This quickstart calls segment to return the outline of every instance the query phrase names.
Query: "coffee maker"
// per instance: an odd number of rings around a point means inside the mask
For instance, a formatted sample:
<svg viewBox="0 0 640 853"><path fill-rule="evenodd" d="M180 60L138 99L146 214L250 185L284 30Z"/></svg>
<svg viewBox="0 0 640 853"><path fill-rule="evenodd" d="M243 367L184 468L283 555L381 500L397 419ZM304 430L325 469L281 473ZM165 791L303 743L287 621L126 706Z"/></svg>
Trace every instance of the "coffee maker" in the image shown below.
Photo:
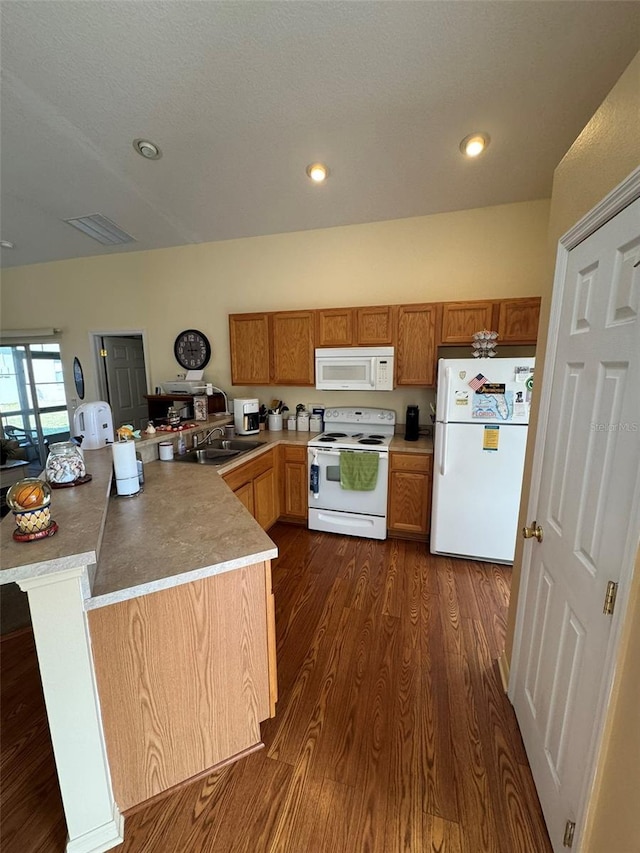
<svg viewBox="0 0 640 853"><path fill-rule="evenodd" d="M419 407L416 405L408 405L406 411L405 441L417 441L419 437Z"/></svg>
<svg viewBox="0 0 640 853"><path fill-rule="evenodd" d="M256 398L240 398L234 400L234 422L236 434L241 435L245 435L254 434L259 432L259 400Z"/></svg>

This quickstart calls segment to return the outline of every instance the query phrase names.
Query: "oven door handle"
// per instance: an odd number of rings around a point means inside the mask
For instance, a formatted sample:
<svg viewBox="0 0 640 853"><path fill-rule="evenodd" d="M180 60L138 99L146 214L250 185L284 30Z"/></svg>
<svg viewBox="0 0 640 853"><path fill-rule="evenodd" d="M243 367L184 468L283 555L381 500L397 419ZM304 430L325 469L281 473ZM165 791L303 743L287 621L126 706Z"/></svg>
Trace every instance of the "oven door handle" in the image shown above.
<svg viewBox="0 0 640 853"><path fill-rule="evenodd" d="M342 451L338 450L332 450L318 449L318 455L323 455L335 457L339 457ZM354 449L345 452L366 453L376 453L382 456L381 451L375 450L359 450Z"/></svg>

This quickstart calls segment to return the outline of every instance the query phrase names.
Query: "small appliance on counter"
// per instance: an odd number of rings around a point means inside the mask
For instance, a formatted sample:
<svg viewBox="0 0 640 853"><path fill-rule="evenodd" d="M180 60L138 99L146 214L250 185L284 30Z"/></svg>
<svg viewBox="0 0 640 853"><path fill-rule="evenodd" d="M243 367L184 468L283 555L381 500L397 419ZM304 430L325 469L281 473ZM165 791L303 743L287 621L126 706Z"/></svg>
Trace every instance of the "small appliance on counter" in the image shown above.
<svg viewBox="0 0 640 853"><path fill-rule="evenodd" d="M234 422L236 434L241 435L247 435L259 433L260 423L259 413L260 407L258 398L237 398L233 400L234 406Z"/></svg>
<svg viewBox="0 0 640 853"><path fill-rule="evenodd" d="M406 416L405 433L404 437L406 441L417 441L419 437L419 407L416 405L408 405L406 411Z"/></svg>
<svg viewBox="0 0 640 853"><path fill-rule="evenodd" d="M103 400L98 402L83 403L75 410L73 418L74 434L78 436L83 435L82 450L100 449L114 442L114 434L112 414L109 404Z"/></svg>

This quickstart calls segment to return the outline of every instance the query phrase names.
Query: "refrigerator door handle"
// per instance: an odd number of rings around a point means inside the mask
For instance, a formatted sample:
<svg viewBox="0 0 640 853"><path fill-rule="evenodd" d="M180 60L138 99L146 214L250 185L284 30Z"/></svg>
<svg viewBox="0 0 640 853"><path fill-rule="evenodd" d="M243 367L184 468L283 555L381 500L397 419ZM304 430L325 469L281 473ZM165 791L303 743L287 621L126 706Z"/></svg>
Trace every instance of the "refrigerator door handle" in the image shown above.
<svg viewBox="0 0 640 853"><path fill-rule="evenodd" d="M443 423L441 433L439 467L441 476L444 476L446 472L447 446L447 426Z"/></svg>
<svg viewBox="0 0 640 853"><path fill-rule="evenodd" d="M445 423L449 422L449 402L450 390L451 368L445 366L444 387L442 390L444 391L442 402L442 407L440 410L440 415L438 419Z"/></svg>

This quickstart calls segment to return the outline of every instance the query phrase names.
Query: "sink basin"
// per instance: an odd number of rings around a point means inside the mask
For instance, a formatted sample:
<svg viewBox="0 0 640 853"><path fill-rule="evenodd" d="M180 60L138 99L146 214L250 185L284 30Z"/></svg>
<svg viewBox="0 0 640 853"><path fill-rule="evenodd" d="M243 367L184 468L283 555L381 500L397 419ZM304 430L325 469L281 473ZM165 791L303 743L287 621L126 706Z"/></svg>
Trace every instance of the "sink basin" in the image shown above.
<svg viewBox="0 0 640 853"><path fill-rule="evenodd" d="M173 461L212 465L222 465L232 459L257 448L261 446L262 442L254 441L246 441L230 439L220 439L188 451L184 454L175 456Z"/></svg>
<svg viewBox="0 0 640 853"><path fill-rule="evenodd" d="M253 440L235 439L217 439L212 441L204 446L206 449L231 450L239 452L247 452L255 449L261 446L263 442Z"/></svg>

